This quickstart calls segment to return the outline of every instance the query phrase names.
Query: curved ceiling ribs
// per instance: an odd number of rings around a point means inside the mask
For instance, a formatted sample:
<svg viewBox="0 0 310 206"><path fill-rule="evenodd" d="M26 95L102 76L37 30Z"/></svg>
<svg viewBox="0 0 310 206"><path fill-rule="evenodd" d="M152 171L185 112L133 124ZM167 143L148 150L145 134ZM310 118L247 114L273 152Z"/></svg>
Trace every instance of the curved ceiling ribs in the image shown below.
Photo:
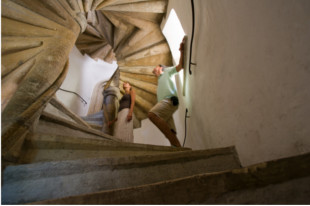
<svg viewBox="0 0 310 206"><path fill-rule="evenodd" d="M137 95L137 105L135 109L136 117L140 120L146 118L148 110L156 103L156 79L151 73L152 68L159 63L168 65L172 64L171 53L159 26L166 9L167 0L2 0L2 31L2 52L2 68L1 72L2 82L2 153L10 152L23 138L31 126L35 116L57 90L64 76L66 63L70 52L75 43L82 53L86 53L95 59L100 58L108 62L117 59L120 71L120 82L128 81L135 87Z"/></svg>
<svg viewBox="0 0 310 206"><path fill-rule="evenodd" d="M1 104L2 116L2 155L6 158L14 158L15 153L12 152L22 141L34 121L37 114L43 106L54 94L64 79L68 66L68 56L83 26L83 18L79 12L72 10L70 4L64 0L48 0L44 1L40 0L2 0L2 13L1 17L2 25L2 48L1 52L2 58L1 72L2 98Z"/></svg>
<svg viewBox="0 0 310 206"><path fill-rule="evenodd" d="M152 69L159 64L172 65L172 59L169 47L164 36L159 26L166 11L167 0L117 0L93 1L89 0L84 2L84 8L87 13L87 27L85 32L80 35L76 43L77 48L84 54L87 54L96 60L101 59L111 63L112 61L117 60L120 71L120 86L121 92L124 92L121 86L123 82L129 82L135 89L137 94L136 99L135 115L140 120L145 119L148 112L156 102L157 79L152 73ZM85 2L87 2L87 9L85 9Z"/></svg>

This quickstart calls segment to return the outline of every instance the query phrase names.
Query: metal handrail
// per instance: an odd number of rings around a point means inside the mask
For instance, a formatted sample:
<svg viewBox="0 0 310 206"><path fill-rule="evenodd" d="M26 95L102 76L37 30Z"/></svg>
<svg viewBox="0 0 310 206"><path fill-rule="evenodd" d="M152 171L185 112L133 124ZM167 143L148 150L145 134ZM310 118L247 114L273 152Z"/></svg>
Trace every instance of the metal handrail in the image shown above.
<svg viewBox="0 0 310 206"><path fill-rule="evenodd" d="M194 0L191 0L192 14L192 32L190 46L190 50L189 65L189 72L190 76L192 74L191 65L196 65L196 63L194 63L191 61L192 53L192 47L194 35L195 27L195 13L194 4Z"/></svg>
<svg viewBox="0 0 310 206"><path fill-rule="evenodd" d="M67 92L72 93L76 95L81 99L84 104L87 104L86 100L83 99L78 93L71 91L60 88L59 89L59 90Z"/></svg>

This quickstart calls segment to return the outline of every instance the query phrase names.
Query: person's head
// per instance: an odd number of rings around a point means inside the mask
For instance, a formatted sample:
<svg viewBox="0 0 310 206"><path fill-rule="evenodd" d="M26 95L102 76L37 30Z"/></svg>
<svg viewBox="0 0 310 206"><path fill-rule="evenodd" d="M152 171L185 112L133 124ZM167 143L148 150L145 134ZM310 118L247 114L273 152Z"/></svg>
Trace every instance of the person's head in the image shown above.
<svg viewBox="0 0 310 206"><path fill-rule="evenodd" d="M159 77L163 72L163 70L165 66L161 65L157 65L153 70L152 72L155 76Z"/></svg>
<svg viewBox="0 0 310 206"><path fill-rule="evenodd" d="M127 82L124 82L123 85L123 89L126 91L128 88L130 90L131 89L131 85Z"/></svg>

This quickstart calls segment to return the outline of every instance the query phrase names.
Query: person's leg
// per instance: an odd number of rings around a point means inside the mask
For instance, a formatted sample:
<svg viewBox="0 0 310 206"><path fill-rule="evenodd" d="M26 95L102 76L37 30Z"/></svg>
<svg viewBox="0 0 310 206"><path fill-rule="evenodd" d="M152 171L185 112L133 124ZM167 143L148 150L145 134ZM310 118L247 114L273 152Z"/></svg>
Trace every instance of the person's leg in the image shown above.
<svg viewBox="0 0 310 206"><path fill-rule="evenodd" d="M181 145L177 138L176 134L175 133L171 131L171 129L168 125L163 119L159 117L155 114L151 112L148 113L148 118L156 125L169 141L171 144L172 145L177 147L181 147Z"/></svg>
<svg viewBox="0 0 310 206"><path fill-rule="evenodd" d="M177 134L175 125L173 117L172 116L166 121L168 125L172 132L175 132L173 133Z"/></svg>
<svg viewBox="0 0 310 206"><path fill-rule="evenodd" d="M149 119L155 124L170 142L173 146L181 147L179 146L181 146L177 138L175 131L174 132L170 129L175 129L174 124L172 128L170 124L172 117L173 113L177 110L178 106L173 105L171 100L169 99L164 99L156 104L150 111L148 115Z"/></svg>

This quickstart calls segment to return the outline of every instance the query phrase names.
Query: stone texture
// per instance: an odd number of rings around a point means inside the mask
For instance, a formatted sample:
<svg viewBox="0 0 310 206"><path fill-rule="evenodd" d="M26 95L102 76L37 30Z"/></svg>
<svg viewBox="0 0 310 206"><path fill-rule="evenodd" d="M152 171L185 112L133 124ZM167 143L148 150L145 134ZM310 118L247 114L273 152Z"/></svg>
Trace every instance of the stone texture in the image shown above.
<svg viewBox="0 0 310 206"><path fill-rule="evenodd" d="M146 83L156 84L158 80L148 71L146 75L143 70L138 70L134 68L143 66L149 68L159 64L171 65L172 61L171 57L170 50L159 26L164 13L167 1L129 1L101 1L92 2L92 9L96 8L98 11L90 10L89 2L84 2L84 7L87 6L87 12L88 25L86 31L79 36L76 45L83 54L87 54L95 59L102 59L106 61L111 61L116 59L121 66L127 69L127 72L121 72L120 79L126 81L130 79L129 83L135 84L136 81L140 81L139 85ZM151 101L143 101L144 97L137 94L138 105L135 109L135 113L142 115L136 115L139 121L146 118L148 110L157 102ZM131 67L134 71L135 75L129 74ZM154 96L148 99L156 99L156 92L153 92ZM108 48L107 42L112 47Z"/></svg>
<svg viewBox="0 0 310 206"><path fill-rule="evenodd" d="M35 204L133 204L309 204L310 191L308 186L310 180L309 176L310 172L309 163L309 154L304 155L278 160L255 165L244 168L214 173L197 175L135 187L107 191L47 201L39 202Z"/></svg>
<svg viewBox="0 0 310 206"><path fill-rule="evenodd" d="M68 196L98 192L98 191L130 187L158 182L202 173L219 171L238 168L240 165L233 148L224 148L212 151L193 151L168 154L135 156L116 158L93 159L44 163L40 163L23 166L8 167L4 172L4 178L7 183L3 187L2 197L6 198L6 202L17 203L25 203L32 201L58 198ZM25 188L37 188L36 191L30 191ZM48 189L44 186L49 183Z"/></svg>
<svg viewBox="0 0 310 206"><path fill-rule="evenodd" d="M66 66L68 55L80 31L80 27L75 18L68 13L68 5L64 1L44 3L37 1L12 1L6 0L1 2L3 10L2 17L2 38L10 39L12 43L16 37L16 41L14 45L10 44L4 46L6 53L2 54L2 64L5 66L2 75L9 77L10 73L17 78L12 78L9 82L15 82L14 88L7 91L7 86L2 89L5 99L5 104L2 113L2 155L9 154L11 149L18 140L28 132L38 113L48 101L56 91L62 82L66 74ZM58 18L60 12L67 18L65 21ZM27 43L31 36L35 38ZM22 37L26 41L20 41ZM35 63L29 63L30 59Z"/></svg>

